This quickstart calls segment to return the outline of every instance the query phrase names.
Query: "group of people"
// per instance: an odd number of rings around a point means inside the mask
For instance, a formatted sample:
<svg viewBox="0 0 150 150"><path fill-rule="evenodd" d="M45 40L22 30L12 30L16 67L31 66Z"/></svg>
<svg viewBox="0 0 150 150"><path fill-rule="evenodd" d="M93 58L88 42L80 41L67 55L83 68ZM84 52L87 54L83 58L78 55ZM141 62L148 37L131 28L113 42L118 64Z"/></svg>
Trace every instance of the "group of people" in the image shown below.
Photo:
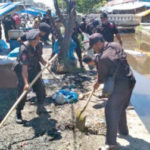
<svg viewBox="0 0 150 150"><path fill-rule="evenodd" d="M86 22L85 17L80 24L76 22L73 34L72 35L72 39L76 44L75 48L78 56L81 68L83 66L83 62L91 66L95 66L97 69L97 80L93 88L97 91L97 89L101 83L105 83L112 76L114 80L114 85L112 93L109 96L105 111L107 129L106 140L106 146L101 150L113 150L116 148L116 144L117 132L123 135L127 135L129 134L126 115L126 110L130 102L130 98L135 84L135 79L133 74L126 59L126 55L122 47L122 41L116 26L114 23L108 21L107 13L101 13L100 17L102 24L101 26L96 25L96 23L92 26ZM45 39L45 35L48 39L49 36L46 34L52 33L52 45L56 43L57 35L51 31L50 19L47 18L51 14L49 10L42 20L39 15L36 19L39 21L38 26L25 34L18 40L24 42L20 48L18 59L17 57L18 62L14 69L17 75L18 79L18 98L22 92L29 89L29 84L40 71L41 70L40 63L44 65L48 63L42 56L42 51L43 45L41 41ZM37 114L41 115L45 110L43 105L45 97L45 88L40 77L33 87L33 91L36 92L37 98ZM85 56L82 59L82 53L81 46L78 36L78 34L86 33L90 35L89 41L90 49L92 48L94 52L95 56ZM18 105L16 113L17 121L19 123L23 123L22 113L21 113L24 106L26 97L25 97L23 101ZM57 27L61 27L61 21L57 19L55 21ZM114 33L120 43L114 43Z"/></svg>
<svg viewBox="0 0 150 150"><path fill-rule="evenodd" d="M8 31L14 29L18 29L21 23L21 21L19 15L16 13L12 14L14 15L10 15L4 16L1 22L0 26L3 25L5 36L6 41L9 42L9 38ZM2 31L0 36L2 37Z"/></svg>
<svg viewBox="0 0 150 150"><path fill-rule="evenodd" d="M117 142L116 141L118 132L121 135L128 136L129 132L127 124L126 110L130 103L130 99L132 94L133 89L135 85L136 81L131 69L127 61L126 54L123 49L122 46L122 41L119 34L117 29L114 23L108 21L108 18L106 13L102 13L100 17L102 22L102 24L101 28L98 28L94 31L98 31L96 33L92 33L90 37L89 38L89 43L90 47L88 48L92 48L94 52L94 57L92 56L85 56L83 60L86 63L90 66L95 66L97 69L97 78L96 82L93 87L95 91L96 90L97 90L100 84L104 82L104 89L106 84L113 87L112 91L108 85L106 90L105 88L105 92L109 93L107 103L105 107L106 127L106 146L103 147L98 150L115 150L117 146ZM116 34L117 40L118 38L119 43L113 42L114 38L114 34ZM114 85L112 83L113 81Z"/></svg>

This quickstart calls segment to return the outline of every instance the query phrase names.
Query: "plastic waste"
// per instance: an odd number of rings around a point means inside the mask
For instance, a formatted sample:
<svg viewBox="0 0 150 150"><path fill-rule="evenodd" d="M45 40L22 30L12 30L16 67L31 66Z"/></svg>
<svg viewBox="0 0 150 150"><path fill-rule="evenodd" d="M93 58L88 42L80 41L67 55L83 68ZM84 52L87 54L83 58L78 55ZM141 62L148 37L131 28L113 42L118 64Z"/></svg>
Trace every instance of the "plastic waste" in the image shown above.
<svg viewBox="0 0 150 150"><path fill-rule="evenodd" d="M1 39L0 42L0 51L3 50L7 49L8 51L9 48L5 41Z"/></svg>
<svg viewBox="0 0 150 150"><path fill-rule="evenodd" d="M66 103L64 96L62 93L57 92L53 97L53 99L54 99L56 104L62 105Z"/></svg>
<svg viewBox="0 0 150 150"><path fill-rule="evenodd" d="M63 104L70 103L74 103L78 101L78 94L75 92L69 90L63 89L58 91L57 91L55 95L54 94L53 98L56 103L57 104L62 105Z"/></svg>
<svg viewBox="0 0 150 150"><path fill-rule="evenodd" d="M8 46L4 40L0 40L0 51L1 55L7 55L9 52L10 51Z"/></svg>
<svg viewBox="0 0 150 150"><path fill-rule="evenodd" d="M19 53L19 47L16 48L8 54L8 57L17 57Z"/></svg>

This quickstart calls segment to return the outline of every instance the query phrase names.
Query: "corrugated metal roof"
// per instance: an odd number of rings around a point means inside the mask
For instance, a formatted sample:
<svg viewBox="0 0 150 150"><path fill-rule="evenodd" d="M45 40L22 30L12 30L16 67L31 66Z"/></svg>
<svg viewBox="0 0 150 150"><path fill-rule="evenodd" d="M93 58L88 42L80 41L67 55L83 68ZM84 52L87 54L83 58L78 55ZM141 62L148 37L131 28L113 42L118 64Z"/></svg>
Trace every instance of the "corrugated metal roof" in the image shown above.
<svg viewBox="0 0 150 150"><path fill-rule="evenodd" d="M109 2L105 5L108 6L109 6L121 4L129 2L134 2L136 0L114 0Z"/></svg>

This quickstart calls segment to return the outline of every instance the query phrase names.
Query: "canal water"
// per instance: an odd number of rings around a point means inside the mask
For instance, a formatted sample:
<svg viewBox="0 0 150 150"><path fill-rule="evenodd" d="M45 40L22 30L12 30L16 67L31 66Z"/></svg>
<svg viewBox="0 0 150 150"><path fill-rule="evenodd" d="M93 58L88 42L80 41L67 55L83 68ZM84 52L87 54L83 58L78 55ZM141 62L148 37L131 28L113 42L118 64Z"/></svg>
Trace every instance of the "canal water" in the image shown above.
<svg viewBox="0 0 150 150"><path fill-rule="evenodd" d="M146 53L149 51L150 53L150 48L148 45L146 51L141 51L141 49L139 49L139 42L136 40L135 35L136 34L123 34L122 36L121 34L123 41L123 46L128 55L128 57L127 55L128 61L132 68L137 81L131 100L131 102L140 118L143 122L148 131L150 132L150 55Z"/></svg>

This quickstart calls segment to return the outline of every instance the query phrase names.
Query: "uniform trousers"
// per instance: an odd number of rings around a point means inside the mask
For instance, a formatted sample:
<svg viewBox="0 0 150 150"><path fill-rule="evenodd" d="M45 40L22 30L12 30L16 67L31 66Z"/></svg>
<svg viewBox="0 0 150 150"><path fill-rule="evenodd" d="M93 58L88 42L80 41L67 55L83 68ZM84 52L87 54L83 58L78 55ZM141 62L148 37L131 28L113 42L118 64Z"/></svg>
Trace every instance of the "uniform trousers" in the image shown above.
<svg viewBox="0 0 150 150"><path fill-rule="evenodd" d="M115 85L114 90L112 94L109 98L107 102L105 110L106 124L107 128L106 139L106 144L111 145L116 145L117 132L119 131L121 133L128 134L128 128L127 123L126 110L130 102L130 100L135 83L135 80L131 80L127 78L125 78L117 80Z"/></svg>

